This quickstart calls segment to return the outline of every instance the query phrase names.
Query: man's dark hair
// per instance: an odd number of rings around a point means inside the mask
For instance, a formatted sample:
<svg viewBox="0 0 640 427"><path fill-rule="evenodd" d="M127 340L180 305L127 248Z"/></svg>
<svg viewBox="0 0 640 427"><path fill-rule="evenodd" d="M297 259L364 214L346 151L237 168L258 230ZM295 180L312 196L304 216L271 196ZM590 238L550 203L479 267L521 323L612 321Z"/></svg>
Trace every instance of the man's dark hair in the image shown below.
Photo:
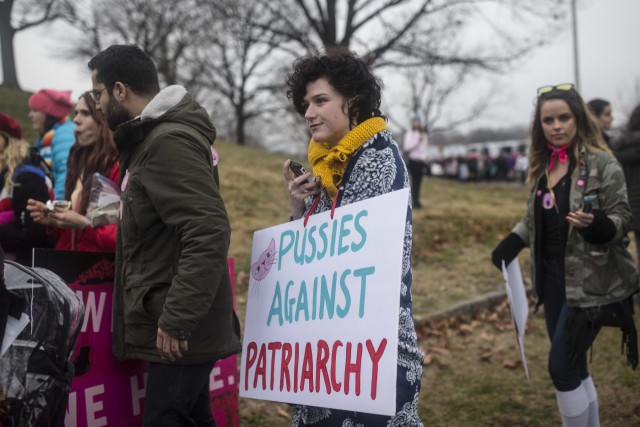
<svg viewBox="0 0 640 427"><path fill-rule="evenodd" d="M373 75L363 60L358 57L352 52L345 49L336 49L328 51L324 54L317 52L296 60L293 65L293 72L287 76L287 82L288 87L287 96L291 99L296 110L300 115L304 116L306 109L304 99L307 89L307 84L323 77L341 94L348 99L352 99L347 108L348 118L355 119L357 125L372 117L384 117L380 111L382 82Z"/></svg>
<svg viewBox="0 0 640 427"><path fill-rule="evenodd" d="M112 45L92 58L88 64L89 69L97 71L96 76L97 81L104 84L110 90L114 87L116 82L120 82L125 84L137 94L141 96L150 97L154 96L160 91L156 66L154 64L150 56L134 45Z"/></svg>

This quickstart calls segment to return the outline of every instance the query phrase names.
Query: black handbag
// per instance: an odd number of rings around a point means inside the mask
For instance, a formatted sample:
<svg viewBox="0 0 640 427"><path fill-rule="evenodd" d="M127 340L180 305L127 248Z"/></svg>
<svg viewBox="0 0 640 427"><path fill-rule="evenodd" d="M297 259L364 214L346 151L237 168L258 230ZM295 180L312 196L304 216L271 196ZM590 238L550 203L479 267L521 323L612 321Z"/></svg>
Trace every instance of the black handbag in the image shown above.
<svg viewBox="0 0 640 427"><path fill-rule="evenodd" d="M587 352L583 338L588 329L600 327L616 327L621 329L622 333L621 352L627 356L627 365L631 366L634 371L637 367L639 362L637 332L633 317L634 312L633 297L630 296L624 300L605 305L586 308L571 308L566 327L566 343L569 350L569 356L572 361L576 362L581 355Z"/></svg>

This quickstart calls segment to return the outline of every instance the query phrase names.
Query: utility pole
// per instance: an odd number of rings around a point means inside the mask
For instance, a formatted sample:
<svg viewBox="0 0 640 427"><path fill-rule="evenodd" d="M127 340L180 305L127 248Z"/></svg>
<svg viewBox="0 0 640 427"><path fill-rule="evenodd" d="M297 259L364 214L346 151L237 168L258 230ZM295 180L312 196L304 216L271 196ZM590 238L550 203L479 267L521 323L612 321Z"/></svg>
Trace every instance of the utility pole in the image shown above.
<svg viewBox="0 0 640 427"><path fill-rule="evenodd" d="M581 89L580 84L579 59L578 37L577 26L577 21L576 4L577 0L571 0L572 25L573 39L574 68L574 83L579 91Z"/></svg>

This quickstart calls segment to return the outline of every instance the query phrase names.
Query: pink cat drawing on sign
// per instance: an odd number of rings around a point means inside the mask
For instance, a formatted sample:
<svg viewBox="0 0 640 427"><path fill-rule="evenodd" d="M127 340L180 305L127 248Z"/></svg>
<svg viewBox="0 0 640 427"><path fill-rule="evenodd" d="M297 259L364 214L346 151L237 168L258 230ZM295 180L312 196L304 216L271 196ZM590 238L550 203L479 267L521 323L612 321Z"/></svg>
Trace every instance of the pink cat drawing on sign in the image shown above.
<svg viewBox="0 0 640 427"><path fill-rule="evenodd" d="M259 293L259 284L269 273L272 265L275 263L276 259L275 239L272 238L266 250L261 253L257 261L251 265L251 275L255 281L250 295L254 295L257 297Z"/></svg>

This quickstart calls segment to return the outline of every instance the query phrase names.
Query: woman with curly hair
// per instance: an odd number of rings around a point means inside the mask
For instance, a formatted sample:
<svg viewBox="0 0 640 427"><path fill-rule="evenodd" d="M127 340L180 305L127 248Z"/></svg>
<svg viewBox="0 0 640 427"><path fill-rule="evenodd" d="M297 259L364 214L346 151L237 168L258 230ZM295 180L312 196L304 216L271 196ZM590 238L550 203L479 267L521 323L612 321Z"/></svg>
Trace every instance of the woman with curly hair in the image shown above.
<svg viewBox="0 0 640 427"><path fill-rule="evenodd" d="M52 247L52 242L48 237L44 226L34 222L26 211L27 201L31 198L42 201L47 201L52 193L52 182L45 172L49 170L41 168L41 158L22 137L21 127L13 117L0 112L0 243L8 257L24 265L31 265L32 251L33 247Z"/></svg>
<svg viewBox="0 0 640 427"><path fill-rule="evenodd" d="M627 361L634 369L638 362L636 330L633 321L631 295L638 291L637 275L627 248L631 216L622 169L604 142L600 129L573 84L540 87L530 132L531 138L529 180L532 185L526 212L522 220L492 253L492 261L499 269L504 261L508 265L525 245L531 247L532 265L532 281L538 299L537 307L544 303L544 315L551 346L547 368L553 383L561 419L564 426L599 426L599 418L596 388L587 368L587 354L602 326L617 326L623 330L623 344L627 346Z"/></svg>
<svg viewBox="0 0 640 427"><path fill-rule="evenodd" d="M321 180L308 183L311 173L306 173L298 177L292 177L289 172L290 159L283 166L284 179L288 188L291 219L298 219L306 215L329 210L333 207L346 205L408 187L409 181L406 167L396 143L387 129L385 118L380 111L381 97L381 82L370 71L363 61L352 53L345 51L332 51L324 54L316 53L295 60L291 74L287 77L288 95L298 113L304 117L312 137L309 143L308 156L314 175ZM396 413L393 417L300 405L294 406L292 426L336 426L340 425L389 426L422 426L417 411L422 369L423 355L419 349L412 314L411 285L413 276L408 261L400 278L401 286L396 397ZM409 259L411 248L412 209L409 199L405 225L404 259Z"/></svg>
<svg viewBox="0 0 640 427"><path fill-rule="evenodd" d="M64 191L65 199L71 203L70 208L55 207L54 211L49 213L44 203L30 199L28 209L35 221L53 228L58 238L56 245L57 249L89 251L115 252L116 224L110 224L99 226L95 228L90 225L87 212L95 172L108 178L118 184L119 166L116 147L104 114L98 110L90 92L86 92L79 98L74 119L76 126L75 132L76 140L69 153Z"/></svg>

